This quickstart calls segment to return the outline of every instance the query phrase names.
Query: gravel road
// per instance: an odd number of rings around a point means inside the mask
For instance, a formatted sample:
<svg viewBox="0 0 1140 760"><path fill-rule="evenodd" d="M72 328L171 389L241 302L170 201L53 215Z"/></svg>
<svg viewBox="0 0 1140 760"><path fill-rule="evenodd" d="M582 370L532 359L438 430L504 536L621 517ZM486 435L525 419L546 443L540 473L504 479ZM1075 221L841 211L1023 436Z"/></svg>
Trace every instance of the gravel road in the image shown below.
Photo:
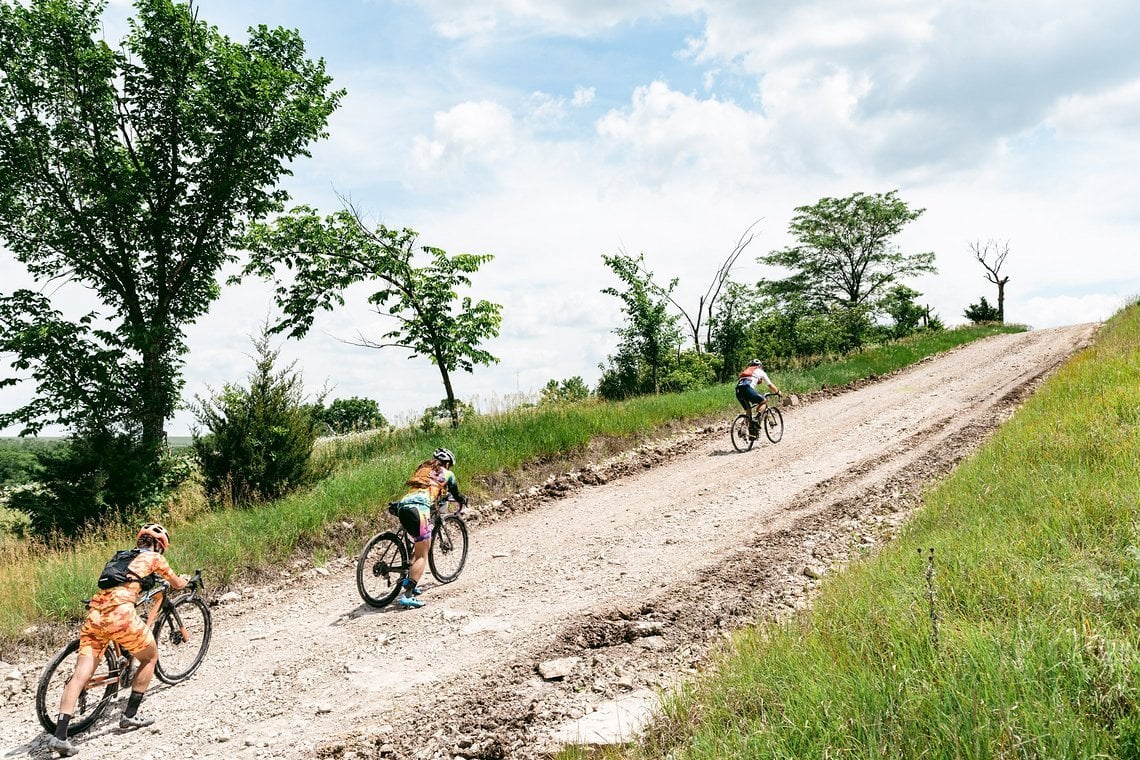
<svg viewBox="0 0 1140 760"><path fill-rule="evenodd" d="M569 740L604 741L632 730L653 708L656 693L695 671L726 632L758 619L779 619L809 605L815 585L891 538L917 504L922 490L976 448L1054 368L1091 339L1098 325L1088 324L987 338L850 390L824 391L785 406L786 434L778 445L762 440L747 454L733 452L727 431L730 418L566 474L473 510L471 555L458 582L438 586L427 576L422 610L369 609L356 594L353 556L338 557L320 567L292 566L272 585L233 589L214 600L214 637L207 660L193 679L174 687L154 684L142 709L161 718L152 728L124 734L116 727L120 704L79 738L80 757L249 758L537 758ZM47 653L37 660L0 664L0 757L50 757L34 714L32 692Z"/></svg>

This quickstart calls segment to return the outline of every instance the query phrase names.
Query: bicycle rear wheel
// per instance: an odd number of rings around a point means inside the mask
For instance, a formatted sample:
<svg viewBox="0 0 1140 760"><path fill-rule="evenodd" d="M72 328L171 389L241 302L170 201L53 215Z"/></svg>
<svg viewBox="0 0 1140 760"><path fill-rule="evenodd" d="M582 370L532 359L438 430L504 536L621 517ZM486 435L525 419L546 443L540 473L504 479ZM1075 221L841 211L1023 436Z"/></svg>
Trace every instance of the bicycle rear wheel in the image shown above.
<svg viewBox="0 0 1140 760"><path fill-rule="evenodd" d="M68 729L68 736L87 730L104 711L119 688L117 661L108 646L86 687L80 692L73 717ZM60 698L75 669L79 640L74 640L57 653L47 665L37 685L35 704L37 717L40 723L48 733L54 734Z"/></svg>
<svg viewBox="0 0 1140 760"><path fill-rule="evenodd" d="M449 583L457 579L464 567L468 551L468 534L466 524L457 515L447 515L438 522L433 531L428 558L429 566L434 577L441 583Z"/></svg>
<svg viewBox="0 0 1140 760"><path fill-rule="evenodd" d="M779 409L770 407L764 413L763 425L766 436L773 443L778 443L782 438L784 426L782 415Z"/></svg>
<svg viewBox="0 0 1140 760"><path fill-rule="evenodd" d="M392 532L383 532L373 537L366 545L358 559L356 577L358 590L363 600L369 605L375 607L382 607L391 602L399 593L402 581L408 574L410 567L407 550L401 538Z"/></svg>
<svg viewBox="0 0 1140 760"><path fill-rule="evenodd" d="M195 597L184 597L173 602L173 606L162 613L154 628L154 636L158 647L159 655L154 674L162 681L168 684L180 683L190 677L201 664L206 654L212 634L212 617L208 607L202 599Z"/></svg>
<svg viewBox="0 0 1140 760"><path fill-rule="evenodd" d="M738 452L745 452L751 449L756 439L750 435L749 424L749 417L745 414L740 414L734 421L730 431L730 435L733 446Z"/></svg>

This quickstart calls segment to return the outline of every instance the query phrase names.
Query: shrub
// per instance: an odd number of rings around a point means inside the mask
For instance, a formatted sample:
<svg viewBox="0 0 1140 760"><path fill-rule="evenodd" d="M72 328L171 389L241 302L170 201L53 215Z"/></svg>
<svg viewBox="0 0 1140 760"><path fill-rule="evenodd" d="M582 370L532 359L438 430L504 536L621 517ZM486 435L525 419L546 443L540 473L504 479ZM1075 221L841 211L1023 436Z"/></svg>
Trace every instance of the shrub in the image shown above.
<svg viewBox="0 0 1140 760"><path fill-rule="evenodd" d="M249 388L227 384L222 391L207 399L197 397L192 409L197 421L206 431L205 436L194 432L193 447L209 492L232 504L241 505L264 499L278 498L294 488L315 481L319 474L312 464L312 453L317 434L311 406L305 405L301 375L295 371L296 361L277 373L273 368L280 352L269 347L268 335L264 332L254 342L256 353L254 371L248 376Z"/></svg>
<svg viewBox="0 0 1140 760"><path fill-rule="evenodd" d="M336 399L327 408L320 404L314 405L314 416L318 426L333 435L342 435L387 427L388 423L375 400L358 397L352 397L348 399Z"/></svg>
<svg viewBox="0 0 1140 760"><path fill-rule="evenodd" d="M982 296L977 304L972 304L963 311L963 315L973 323L992 322L996 322L1000 321L1000 316L997 307L989 304L986 298Z"/></svg>
<svg viewBox="0 0 1140 760"><path fill-rule="evenodd" d="M39 473L36 485L14 491L9 500L9 507L27 513L34 529L46 533L56 532L71 536L76 535L87 525L105 522L126 522L148 513L161 505L170 488L177 486L184 475L169 456L154 457L133 435L104 431L87 431L73 434L65 444L37 451Z"/></svg>

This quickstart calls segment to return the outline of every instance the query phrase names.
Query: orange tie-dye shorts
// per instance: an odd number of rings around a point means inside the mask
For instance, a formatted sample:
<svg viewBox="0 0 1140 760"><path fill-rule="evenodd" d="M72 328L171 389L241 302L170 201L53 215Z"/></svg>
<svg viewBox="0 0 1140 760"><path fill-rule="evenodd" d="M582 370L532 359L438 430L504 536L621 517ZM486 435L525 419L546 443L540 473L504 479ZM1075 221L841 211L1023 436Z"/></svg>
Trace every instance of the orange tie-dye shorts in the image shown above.
<svg viewBox="0 0 1140 760"><path fill-rule="evenodd" d="M98 661L108 643L115 641L129 652L136 653L155 643L153 634L138 614L134 605L128 603L102 608L90 608L80 633L79 655L90 654Z"/></svg>

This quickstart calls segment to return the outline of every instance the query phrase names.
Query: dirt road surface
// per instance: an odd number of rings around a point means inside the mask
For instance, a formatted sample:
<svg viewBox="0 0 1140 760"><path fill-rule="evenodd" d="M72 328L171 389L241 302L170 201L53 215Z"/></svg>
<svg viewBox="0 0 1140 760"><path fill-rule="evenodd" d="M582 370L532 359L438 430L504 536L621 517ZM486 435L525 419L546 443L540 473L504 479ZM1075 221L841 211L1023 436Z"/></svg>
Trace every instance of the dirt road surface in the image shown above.
<svg viewBox="0 0 1140 760"><path fill-rule="evenodd" d="M124 734L116 726L122 697L94 727L77 738L82 757L251 758L535 758L569 740L602 741L629 734L654 703L655 693L694 672L725 633L757 619L778 619L808 605L814 585L891 538L918 502L922 489L975 449L1056 366L1089 341L1098 326L1091 324L994 337L960 348L883 379L785 407L786 433L779 445L762 440L747 454L732 451L725 421L543 483L502 503L475 508L470 556L464 573L454 584L438 585L427 575L424 609L368 608L356 594L353 557L340 557L322 567L291 567L275 585L231 590L214 606L214 636L207 660L195 676L179 686L153 685L141 712L160 717L154 727ZM34 715L33 692L41 660L0 665L0 757L51 757Z"/></svg>

